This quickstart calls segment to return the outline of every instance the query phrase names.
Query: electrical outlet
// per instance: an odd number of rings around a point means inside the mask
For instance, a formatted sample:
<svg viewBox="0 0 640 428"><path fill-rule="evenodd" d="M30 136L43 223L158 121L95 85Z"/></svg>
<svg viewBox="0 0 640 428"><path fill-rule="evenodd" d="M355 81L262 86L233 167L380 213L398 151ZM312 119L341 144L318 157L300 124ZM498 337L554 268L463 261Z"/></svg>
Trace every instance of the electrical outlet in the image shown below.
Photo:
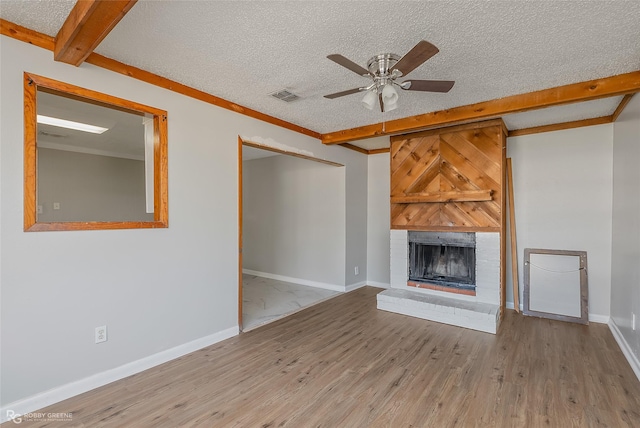
<svg viewBox="0 0 640 428"><path fill-rule="evenodd" d="M355 266L354 271L355 275L359 275L359 267L357 266Z"/></svg>
<svg viewBox="0 0 640 428"><path fill-rule="evenodd" d="M53 205L53 209L56 210L60 210L60 203L58 202L54 202Z"/></svg>
<svg viewBox="0 0 640 428"><path fill-rule="evenodd" d="M43 206L41 205L37 205L37 214L43 214Z"/></svg>
<svg viewBox="0 0 640 428"><path fill-rule="evenodd" d="M95 342L96 344L104 342L108 341L107 340L107 326L102 326L100 327L96 327L95 330Z"/></svg>
<svg viewBox="0 0 640 428"><path fill-rule="evenodd" d="M635 331L636 329L636 317L635 313L632 313L632 330Z"/></svg>

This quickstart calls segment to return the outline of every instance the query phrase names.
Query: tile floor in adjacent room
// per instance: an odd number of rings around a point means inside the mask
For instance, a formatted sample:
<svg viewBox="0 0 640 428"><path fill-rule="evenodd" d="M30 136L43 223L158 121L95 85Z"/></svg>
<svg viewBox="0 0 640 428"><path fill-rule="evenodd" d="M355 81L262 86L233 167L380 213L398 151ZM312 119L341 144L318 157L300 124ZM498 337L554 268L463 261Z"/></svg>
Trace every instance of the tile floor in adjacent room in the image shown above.
<svg viewBox="0 0 640 428"><path fill-rule="evenodd" d="M243 330L246 331L271 322L328 299L342 293L334 291L271 279L260 277L253 275L243 274Z"/></svg>

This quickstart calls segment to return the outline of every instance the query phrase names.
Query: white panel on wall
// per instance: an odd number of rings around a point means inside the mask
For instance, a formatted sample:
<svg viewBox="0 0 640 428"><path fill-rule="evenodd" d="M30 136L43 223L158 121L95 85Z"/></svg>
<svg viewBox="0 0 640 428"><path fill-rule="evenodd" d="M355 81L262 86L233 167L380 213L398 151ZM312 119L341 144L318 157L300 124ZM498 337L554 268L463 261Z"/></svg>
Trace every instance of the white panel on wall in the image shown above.
<svg viewBox="0 0 640 428"><path fill-rule="evenodd" d="M530 254L530 268L529 291L530 299L529 306L530 310L535 311L569 316L581 318L580 270L580 256L537 254Z"/></svg>

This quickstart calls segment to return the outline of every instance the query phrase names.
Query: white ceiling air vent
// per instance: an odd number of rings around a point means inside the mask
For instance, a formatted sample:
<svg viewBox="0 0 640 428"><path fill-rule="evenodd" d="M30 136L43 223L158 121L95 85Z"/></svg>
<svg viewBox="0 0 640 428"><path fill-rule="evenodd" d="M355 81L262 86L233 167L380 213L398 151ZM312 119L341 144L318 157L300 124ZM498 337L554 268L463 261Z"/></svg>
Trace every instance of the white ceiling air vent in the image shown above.
<svg viewBox="0 0 640 428"><path fill-rule="evenodd" d="M297 95L285 89L283 89L270 94L272 96L280 100L287 102L292 102L301 98Z"/></svg>

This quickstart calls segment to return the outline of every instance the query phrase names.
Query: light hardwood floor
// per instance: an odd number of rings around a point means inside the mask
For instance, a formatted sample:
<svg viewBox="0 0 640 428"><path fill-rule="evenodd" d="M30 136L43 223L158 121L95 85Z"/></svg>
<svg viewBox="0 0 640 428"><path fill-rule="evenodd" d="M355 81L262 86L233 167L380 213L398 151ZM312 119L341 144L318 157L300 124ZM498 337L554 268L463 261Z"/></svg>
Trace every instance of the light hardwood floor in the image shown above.
<svg viewBox="0 0 640 428"><path fill-rule="evenodd" d="M379 289L365 287L319 304L294 315L149 370L57 404L41 411L46 412L73 412L73 421L46 426L129 427L201 426L206 427L522 427L640 427L640 385L606 325L592 324L588 326L520 316L509 310L496 336L377 310L375 296ZM36 426L23 422L20 426Z"/></svg>

